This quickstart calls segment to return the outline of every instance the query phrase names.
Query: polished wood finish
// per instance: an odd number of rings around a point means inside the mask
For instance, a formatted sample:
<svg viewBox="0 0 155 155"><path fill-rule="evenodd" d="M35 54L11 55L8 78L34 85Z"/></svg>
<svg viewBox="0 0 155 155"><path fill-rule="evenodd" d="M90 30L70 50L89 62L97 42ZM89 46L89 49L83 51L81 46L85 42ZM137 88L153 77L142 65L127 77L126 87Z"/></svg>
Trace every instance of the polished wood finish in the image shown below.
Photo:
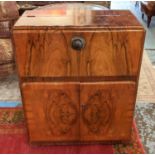
<svg viewBox="0 0 155 155"><path fill-rule="evenodd" d="M99 6L76 4L65 4L61 5L52 5L31 11L26 11L17 22L14 28L14 42L16 46L16 58L25 113L30 138L30 142L51 142L56 143L65 142L95 142L128 141L130 140L134 109L135 105L138 82L141 63L145 32L143 28L136 19L129 11L105 10Z"/></svg>
<svg viewBox="0 0 155 155"><path fill-rule="evenodd" d="M119 28L126 28L124 27L133 28L139 28L143 29L141 25L133 15L130 11L114 10L110 10L110 11L101 6L93 5L82 4L76 3L78 4L63 4L51 5L37 9L29 11L26 11L16 24L15 30L16 29L36 29L37 25L37 29L41 27L47 27L53 29L57 28L62 29L78 29L89 29L87 28L93 29L97 28L97 29L110 27L111 29L112 27Z"/></svg>
<svg viewBox="0 0 155 155"><path fill-rule="evenodd" d="M30 142L43 142L50 141L54 142L71 141L78 141L79 139L79 95L78 91L79 92L77 83L54 83L50 82L44 83L33 83L29 82L31 83L26 83L22 84L23 95L25 112L27 120L27 125L29 130Z"/></svg>
<svg viewBox="0 0 155 155"><path fill-rule="evenodd" d="M133 118L134 104L135 96L136 92L135 87L135 83L133 82L98 82L96 83L81 83L80 88L80 104L81 102L80 109L81 116L80 119L80 133L81 141L107 141L126 140L130 140L131 128Z"/></svg>
<svg viewBox="0 0 155 155"><path fill-rule="evenodd" d="M110 30L98 31L94 32L88 31L65 31L56 30L58 31L50 30L25 30L19 30L14 32L15 38L17 60L19 64L19 70L20 76L41 77L56 77L85 76L136 76L138 72L138 67L140 63L140 58L142 47L137 45L142 45L143 43L144 34L143 30L132 31L128 30L120 30L118 31L114 30L108 31ZM79 36L85 39L86 45L80 52L75 50L71 46L71 41L74 36ZM137 41L133 42L133 35L136 40Z"/></svg>
<svg viewBox="0 0 155 155"><path fill-rule="evenodd" d="M131 129L130 127L132 123L134 106L135 95L136 91L135 86L135 82L107 82L87 83L69 82L65 84L61 82L57 83L49 82L31 82L22 84L24 104L27 121L28 128L30 132L30 142L44 142L48 141L55 142L71 141L72 142L79 141L83 142L96 141L103 141L108 140L112 141L121 140L129 140L130 138ZM33 99L33 105L31 103Z"/></svg>

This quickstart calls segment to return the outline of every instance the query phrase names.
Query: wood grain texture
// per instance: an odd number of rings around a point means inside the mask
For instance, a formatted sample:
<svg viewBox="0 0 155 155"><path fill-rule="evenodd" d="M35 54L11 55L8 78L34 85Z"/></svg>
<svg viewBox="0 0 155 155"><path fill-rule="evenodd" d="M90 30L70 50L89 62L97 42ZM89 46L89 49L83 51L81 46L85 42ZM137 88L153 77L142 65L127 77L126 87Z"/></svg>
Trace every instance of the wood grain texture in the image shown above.
<svg viewBox="0 0 155 155"><path fill-rule="evenodd" d="M88 4L59 4L55 5L52 5L43 7L38 9L27 11L24 14L18 21L15 26L15 29L31 29L39 27L46 27L50 26L51 28L68 29L86 29L90 28L95 30L97 27L97 29L101 28L106 27L112 28L113 27L117 28L118 26L122 28L126 27L131 28L142 28L142 26L131 12L127 10L110 10L110 11L106 8L101 6Z"/></svg>
<svg viewBox="0 0 155 155"><path fill-rule="evenodd" d="M139 64L140 66L140 58L142 51L140 44L141 45L143 44L144 32L142 31L132 31L128 30L124 31L122 30L112 31L108 30L103 32L94 33L94 35L91 41L91 44L89 54L88 63L90 67L90 75L95 76L122 76L126 75L129 76L129 75L133 76L137 75L138 69ZM133 35L134 37L134 42L133 39Z"/></svg>
<svg viewBox="0 0 155 155"><path fill-rule="evenodd" d="M59 82L60 83L42 82L35 82L31 83L25 83L22 85L24 105L24 109L26 114L27 123L29 131L30 142L78 142L101 141L116 141L123 140L125 141L130 139L131 129L133 117L135 96L135 91L136 91L134 82L116 82L80 83L66 83L66 84Z"/></svg>
<svg viewBox="0 0 155 155"><path fill-rule="evenodd" d="M16 56L17 63L19 63L19 70L21 77L22 75L33 76L55 76L53 75L59 76L63 76L71 74L69 73L70 69L68 68L70 62L69 53L68 53L66 40L64 38L62 33L58 31L43 31L39 30L41 31L26 32L20 33L20 32L15 35L16 54L17 58Z"/></svg>
<svg viewBox="0 0 155 155"><path fill-rule="evenodd" d="M130 140L131 129L132 125L135 99L136 88L134 82L99 82L95 83L82 83L80 86L80 114L81 112L80 119L80 137L81 141L101 141L124 140Z"/></svg>
<svg viewBox="0 0 155 155"><path fill-rule="evenodd" d="M79 95L78 97L79 92L78 87L76 83L66 83L68 84L60 83L39 83L35 82L37 83L26 83L22 84L22 92L24 104L24 108L26 116L29 133L30 142L45 142L49 141L52 142L75 141L79 140Z"/></svg>
<svg viewBox="0 0 155 155"><path fill-rule="evenodd" d="M132 30L118 30L120 31L112 30L98 31L94 32L88 31L78 31L42 30L38 31L25 30L21 31L14 31L14 37L16 48L16 56L17 64L19 64L19 70L20 76L43 77L54 77L93 76L136 76L138 71L138 67L140 64L140 56L142 51L141 46L143 43L144 31L140 30L130 31ZM86 43L85 47L80 51L74 50L71 46L71 41L74 36L79 36L85 39ZM134 35L134 41L132 40Z"/></svg>

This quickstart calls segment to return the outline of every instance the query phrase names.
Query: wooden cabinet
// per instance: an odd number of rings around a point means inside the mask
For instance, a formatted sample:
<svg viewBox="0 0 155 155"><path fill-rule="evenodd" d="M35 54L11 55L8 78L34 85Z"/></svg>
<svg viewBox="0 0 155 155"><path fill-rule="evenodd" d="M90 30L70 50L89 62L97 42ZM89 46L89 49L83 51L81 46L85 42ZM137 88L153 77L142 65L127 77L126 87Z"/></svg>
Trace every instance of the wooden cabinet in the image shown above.
<svg viewBox="0 0 155 155"><path fill-rule="evenodd" d="M53 5L26 12L21 17L14 26L13 35L16 52L16 59L21 87L22 97L26 119L29 134L30 142L51 142L55 143L66 142L95 142L128 141L130 140L133 117L136 97L142 55L145 32L143 28L132 14L128 11L121 11L105 10L103 8L87 4L60 4L55 7Z"/></svg>

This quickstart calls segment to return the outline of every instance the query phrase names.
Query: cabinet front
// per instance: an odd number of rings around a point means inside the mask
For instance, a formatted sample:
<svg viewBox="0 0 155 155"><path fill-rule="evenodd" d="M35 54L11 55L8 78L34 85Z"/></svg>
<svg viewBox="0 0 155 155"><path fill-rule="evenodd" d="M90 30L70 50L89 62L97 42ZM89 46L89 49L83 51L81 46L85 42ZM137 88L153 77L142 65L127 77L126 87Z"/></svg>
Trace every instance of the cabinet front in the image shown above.
<svg viewBox="0 0 155 155"><path fill-rule="evenodd" d="M61 83L41 83L33 82L31 83L24 83L22 86L22 92L24 105L25 115L26 113L27 125L29 130L29 134L30 142L67 142L74 141L72 142L79 140L79 92L78 88L79 88L76 83L69 83L65 84Z"/></svg>
<svg viewBox="0 0 155 155"><path fill-rule="evenodd" d="M71 142L108 141L129 140L131 135L131 129L132 125L134 108L135 96L136 91L134 82L108 82L86 83L66 83L68 84L47 82L43 83L33 82L31 83L24 83L22 86L22 92L25 111L29 133L30 142Z"/></svg>
<svg viewBox="0 0 155 155"><path fill-rule="evenodd" d="M80 140L85 142L94 141L103 141L130 140L133 117L135 99L135 95L136 91L134 82L98 82L94 83L85 83L81 84L80 89Z"/></svg>
<svg viewBox="0 0 155 155"><path fill-rule="evenodd" d="M144 39L144 30L121 30L100 30L80 31L58 30L14 30L14 39L16 47L16 58L19 72L20 76L43 77L62 77L91 76L89 77L98 76L136 76L138 72L141 57L142 47Z"/></svg>

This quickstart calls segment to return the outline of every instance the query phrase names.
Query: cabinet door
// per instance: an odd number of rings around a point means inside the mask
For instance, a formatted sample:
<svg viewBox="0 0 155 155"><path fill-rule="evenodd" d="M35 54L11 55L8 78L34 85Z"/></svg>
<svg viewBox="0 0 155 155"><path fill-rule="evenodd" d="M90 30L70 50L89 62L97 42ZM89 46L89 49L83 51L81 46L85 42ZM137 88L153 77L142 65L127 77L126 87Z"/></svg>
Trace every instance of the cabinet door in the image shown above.
<svg viewBox="0 0 155 155"><path fill-rule="evenodd" d="M85 62L80 62L81 76L85 75L94 76L136 76L138 72L140 64L142 52L143 51L144 35L144 31L142 30L110 30L109 28L109 30L93 32L88 44L86 45L89 50L85 50L83 54L80 59Z"/></svg>
<svg viewBox="0 0 155 155"><path fill-rule="evenodd" d="M13 34L16 47L16 60L18 65L18 69L20 76L41 77L75 77L80 75L84 76L87 75L86 68L87 63L86 62L86 56L90 46L90 40L93 34L94 33L85 31L83 32L79 31L47 30L15 30ZM86 44L80 51L73 48L72 47L72 40L76 37L81 37L85 40Z"/></svg>
<svg viewBox="0 0 155 155"><path fill-rule="evenodd" d="M29 133L30 142L49 142L47 141L54 142L75 141L79 140L79 92L78 85L75 83L69 83L65 84L61 83L49 83L51 82L41 83L33 82L31 83L24 83L22 86L22 91L24 106L24 108L26 116Z"/></svg>
<svg viewBox="0 0 155 155"><path fill-rule="evenodd" d="M103 83L93 83L95 84L85 83L81 84L80 89L80 104L81 102L80 109L81 114L80 117L80 135L81 141L106 141L125 140L129 140L130 138L132 123L133 119L133 115L135 103L135 97L136 91L134 82L107 82Z"/></svg>
<svg viewBox="0 0 155 155"><path fill-rule="evenodd" d="M71 74L70 65L71 61L70 56L70 54L68 50L68 46L63 34L61 31L47 30L18 30L14 31L14 37L16 48L16 58L18 66L18 68L20 76L30 76L37 77L35 76L46 77L57 77L68 76ZM73 65L76 67L76 64Z"/></svg>
<svg viewBox="0 0 155 155"><path fill-rule="evenodd" d="M91 76L136 76L140 65L142 50L143 50L144 34L144 30L112 30L90 31L56 30L58 31L50 30L14 30L14 37L16 48L16 58L18 66L20 76L58 77ZM85 40L84 47L80 50L75 50L72 46L72 38L79 37Z"/></svg>

